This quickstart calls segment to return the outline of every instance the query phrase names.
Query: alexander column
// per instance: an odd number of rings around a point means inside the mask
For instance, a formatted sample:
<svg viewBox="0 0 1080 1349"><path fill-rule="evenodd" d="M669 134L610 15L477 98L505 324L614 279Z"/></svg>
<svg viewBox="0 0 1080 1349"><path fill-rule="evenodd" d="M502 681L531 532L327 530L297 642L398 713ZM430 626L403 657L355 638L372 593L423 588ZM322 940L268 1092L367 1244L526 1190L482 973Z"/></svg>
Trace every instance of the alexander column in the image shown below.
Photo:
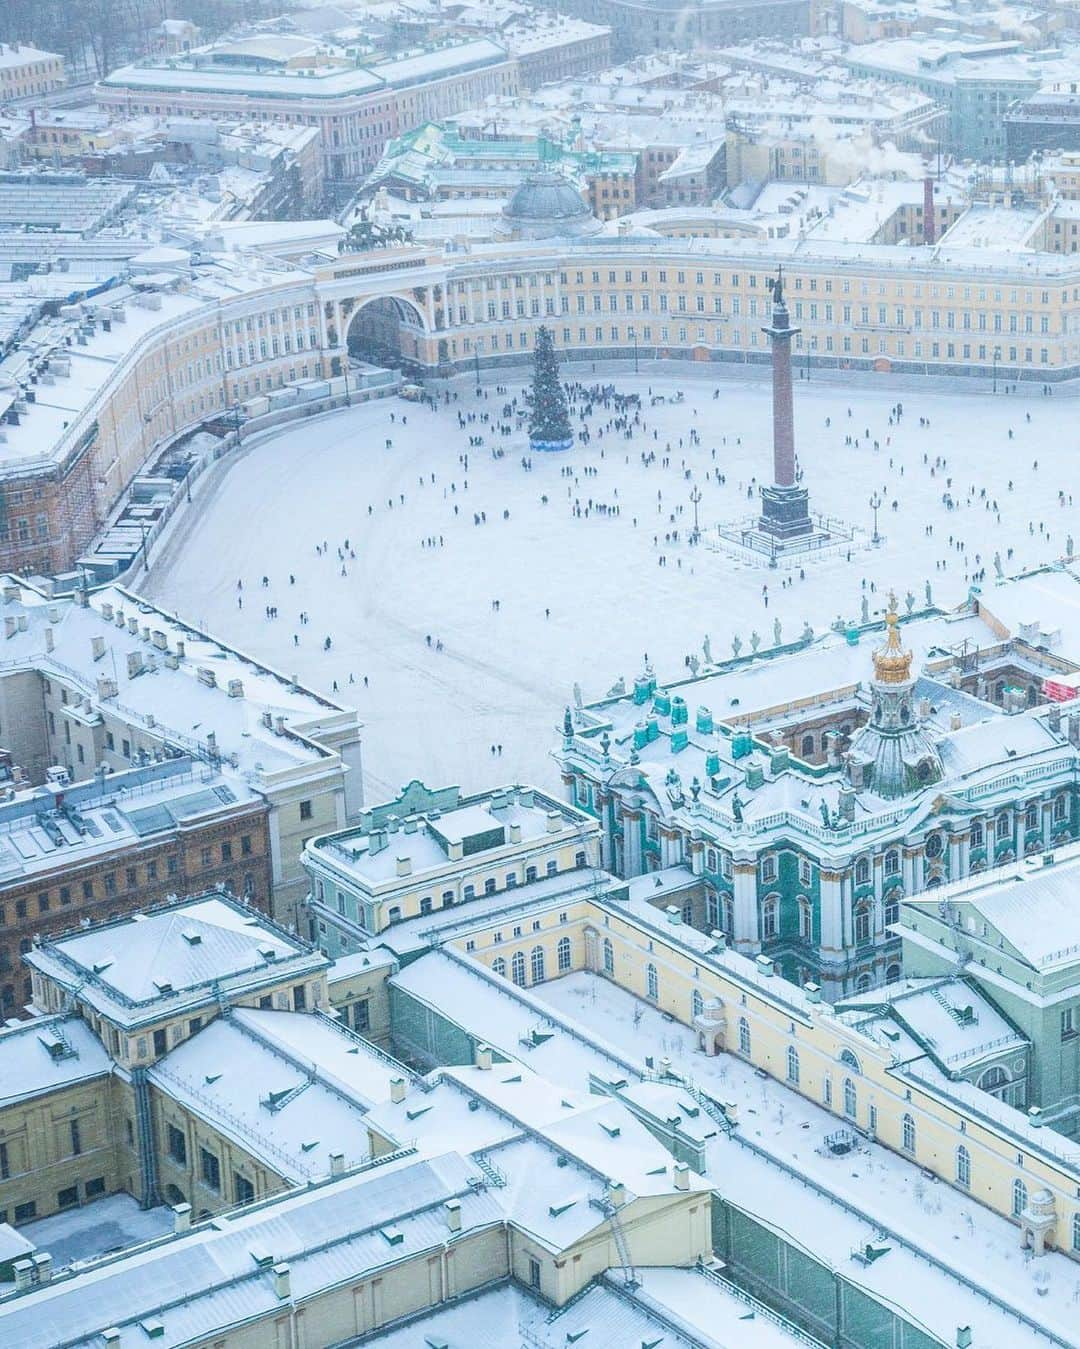
<svg viewBox="0 0 1080 1349"><path fill-rule="evenodd" d="M762 329L770 339L772 363L772 410L774 469L772 485L761 489L762 511L758 524L759 530L781 544L798 539L815 531L808 509L808 491L796 485L793 422L793 404L791 354L791 340L801 330L791 325L783 290L782 268L772 284L772 324Z"/></svg>

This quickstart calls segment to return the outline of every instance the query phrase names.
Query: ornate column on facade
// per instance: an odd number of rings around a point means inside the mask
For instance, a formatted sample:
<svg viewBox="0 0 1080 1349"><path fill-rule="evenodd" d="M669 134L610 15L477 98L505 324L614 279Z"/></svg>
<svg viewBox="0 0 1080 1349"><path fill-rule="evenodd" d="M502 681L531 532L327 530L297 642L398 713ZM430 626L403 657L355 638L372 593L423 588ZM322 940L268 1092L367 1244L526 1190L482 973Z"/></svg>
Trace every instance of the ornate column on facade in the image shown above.
<svg viewBox="0 0 1080 1349"><path fill-rule="evenodd" d="M842 877L840 872L823 870L819 872L820 916L820 948L822 953L832 956L840 956L843 952L843 912Z"/></svg>
<svg viewBox="0 0 1080 1349"><path fill-rule="evenodd" d="M756 951L758 946L757 859L733 860L733 893L734 931L731 936L736 949L743 953Z"/></svg>

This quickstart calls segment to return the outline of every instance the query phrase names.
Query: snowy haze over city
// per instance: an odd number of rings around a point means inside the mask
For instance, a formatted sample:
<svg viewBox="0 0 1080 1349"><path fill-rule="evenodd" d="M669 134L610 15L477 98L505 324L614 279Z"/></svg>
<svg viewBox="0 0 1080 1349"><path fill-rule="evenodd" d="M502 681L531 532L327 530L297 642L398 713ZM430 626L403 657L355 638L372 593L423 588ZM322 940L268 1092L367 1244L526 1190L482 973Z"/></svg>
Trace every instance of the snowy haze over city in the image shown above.
<svg viewBox="0 0 1080 1349"><path fill-rule="evenodd" d="M826 1349L1080 1349L1080 2L1061 0L0 0L0 1349Z"/></svg>

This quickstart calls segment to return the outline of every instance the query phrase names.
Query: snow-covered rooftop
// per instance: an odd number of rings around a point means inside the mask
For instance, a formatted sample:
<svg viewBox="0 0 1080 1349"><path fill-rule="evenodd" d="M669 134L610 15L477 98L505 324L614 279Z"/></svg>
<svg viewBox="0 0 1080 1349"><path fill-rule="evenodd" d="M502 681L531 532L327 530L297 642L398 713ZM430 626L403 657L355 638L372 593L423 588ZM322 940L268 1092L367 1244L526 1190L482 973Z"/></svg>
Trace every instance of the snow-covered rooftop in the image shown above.
<svg viewBox="0 0 1080 1349"><path fill-rule="evenodd" d="M62 1087L108 1075L111 1071L111 1060L100 1042L83 1020L75 1015L55 1015L0 1028L0 1106L6 1107L40 1094L51 1093Z"/></svg>
<svg viewBox="0 0 1080 1349"><path fill-rule="evenodd" d="M150 1016L169 1015L184 1007L217 1003L217 990L256 987L323 969L330 962L297 937L292 937L258 912L222 895L213 894L146 911L74 934L43 941L27 957L29 964L67 988L79 988L78 997L118 1023L133 1024Z"/></svg>

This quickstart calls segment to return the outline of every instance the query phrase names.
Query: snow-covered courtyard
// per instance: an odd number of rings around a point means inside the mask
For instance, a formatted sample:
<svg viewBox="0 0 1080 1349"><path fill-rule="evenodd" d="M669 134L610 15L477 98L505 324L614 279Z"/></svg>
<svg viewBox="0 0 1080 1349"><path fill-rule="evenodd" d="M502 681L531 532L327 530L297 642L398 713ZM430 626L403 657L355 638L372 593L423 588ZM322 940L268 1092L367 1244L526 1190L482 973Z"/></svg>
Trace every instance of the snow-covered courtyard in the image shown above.
<svg viewBox="0 0 1080 1349"><path fill-rule="evenodd" d="M527 456L527 438L502 408L526 383L524 368L476 397L471 380L456 380L438 410L396 399L379 401L299 424L257 441L205 479L187 516L152 558L151 575L133 583L150 597L282 670L357 707L363 722L367 792L374 801L415 777L477 789L503 780L556 784L550 749L575 680L587 699L603 695L621 674L631 680L647 653L662 680L680 677L708 634L715 659L729 655L736 634L747 650L754 630L768 648L778 619L787 640L842 616L858 620L865 580L870 612L881 611L888 588L951 606L983 570L991 587L996 552L1006 574L1060 557L1080 524L1073 503L1072 399L1031 389L1012 394L892 382L796 380L796 442L813 512L845 519L861 532L854 547L775 571L712 546L717 526L753 514L757 486L772 477L768 371L754 368L733 377L667 369L661 373L580 376L641 397L641 420L630 438L610 425L617 411L597 404L587 424L592 438L564 454ZM695 490L703 544L691 546ZM871 547L876 492L881 543Z"/></svg>

